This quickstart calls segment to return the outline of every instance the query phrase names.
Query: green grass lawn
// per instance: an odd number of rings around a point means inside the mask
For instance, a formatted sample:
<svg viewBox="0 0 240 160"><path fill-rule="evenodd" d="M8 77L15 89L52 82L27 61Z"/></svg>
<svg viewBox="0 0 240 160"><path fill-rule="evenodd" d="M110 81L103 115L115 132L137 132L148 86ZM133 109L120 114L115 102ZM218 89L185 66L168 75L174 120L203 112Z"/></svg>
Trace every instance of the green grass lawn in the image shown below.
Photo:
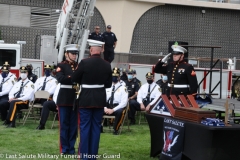
<svg viewBox="0 0 240 160"><path fill-rule="evenodd" d="M17 128L7 128L0 123L0 160L33 159L42 159L51 160L57 158L38 158L39 154L46 154L59 156L58 160L59 159L74 159L72 158L60 158L59 151L59 134L58 125L57 125L52 129L50 129L52 121L48 121L46 125L46 129L40 131L35 129L39 123L34 123L34 121L28 121L24 126L20 123L17 123ZM158 158L150 158L150 133L149 129L148 124L144 123L145 124L129 126L131 131L127 130L125 125L121 135L113 135L111 131L106 127L104 127L104 133L101 134L101 137L99 150L100 160L108 159L109 160L119 158L102 158L105 156L120 155L121 160L152 160ZM29 156L24 159L24 155ZM17 158L15 158L15 153ZM36 158L33 157L36 156Z"/></svg>

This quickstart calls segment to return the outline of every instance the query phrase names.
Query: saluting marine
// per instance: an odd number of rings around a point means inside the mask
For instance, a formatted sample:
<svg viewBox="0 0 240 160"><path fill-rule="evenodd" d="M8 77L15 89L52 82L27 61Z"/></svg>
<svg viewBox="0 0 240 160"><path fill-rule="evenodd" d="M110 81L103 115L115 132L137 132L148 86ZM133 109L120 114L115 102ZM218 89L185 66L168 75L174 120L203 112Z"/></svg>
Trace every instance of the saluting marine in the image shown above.
<svg viewBox="0 0 240 160"><path fill-rule="evenodd" d="M8 103L8 95L14 84L15 83L13 79L9 73L11 72L9 72L10 68L10 65L6 64L6 61L5 64L4 63L1 69L0 84L0 112L1 114L3 107L4 109L3 105L7 103ZM7 113L2 113L1 116L2 121L4 121L5 120L7 115L5 114Z"/></svg>
<svg viewBox="0 0 240 160"><path fill-rule="evenodd" d="M77 131L77 112L73 109L73 105L75 97L75 94L74 83L72 82L71 75L75 70L77 66L77 65L76 61L79 50L78 52L79 47L75 44L72 44L65 46L65 56L66 60L62 62L57 65L56 73L56 77L59 83L61 83L56 103L58 107L58 112L60 124L60 152L63 154L74 154L75 150L74 146L76 141Z"/></svg>
<svg viewBox="0 0 240 160"><path fill-rule="evenodd" d="M189 94L196 95L197 91L198 85L196 74L194 69L193 66L184 61L184 55L187 51L186 49L180 46L176 43L170 47L174 50L172 51L174 52L170 53L157 63L154 70L155 73L159 73L166 74L168 78L168 95L181 95L181 94L185 95ZM167 62L168 58L172 53L173 55L173 62L166 64L164 63Z"/></svg>
<svg viewBox="0 0 240 160"><path fill-rule="evenodd" d="M27 68L25 66L21 66L23 67L20 67L20 74L21 80L16 83L12 88L9 94L9 103L7 103L2 106L4 110L2 110L2 114L7 114L7 116L6 120L4 124L8 126L6 127L15 127L16 112L22 109L27 109L28 107L29 101L32 101L34 98L34 84L27 78L28 72ZM8 108L9 110L8 115L7 112Z"/></svg>

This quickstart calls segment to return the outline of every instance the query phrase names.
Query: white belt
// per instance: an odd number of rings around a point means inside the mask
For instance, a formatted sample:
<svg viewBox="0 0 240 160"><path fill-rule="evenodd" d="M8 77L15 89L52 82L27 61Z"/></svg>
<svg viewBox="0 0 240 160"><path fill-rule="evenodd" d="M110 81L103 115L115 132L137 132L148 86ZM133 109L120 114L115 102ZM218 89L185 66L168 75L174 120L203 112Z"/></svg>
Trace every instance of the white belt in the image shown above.
<svg viewBox="0 0 240 160"><path fill-rule="evenodd" d="M169 84L168 82L168 86L174 88L189 88L189 85L183 84L185 85L181 85Z"/></svg>
<svg viewBox="0 0 240 160"><path fill-rule="evenodd" d="M105 86L103 85L92 85L82 84L82 88L103 88Z"/></svg>
<svg viewBox="0 0 240 160"><path fill-rule="evenodd" d="M73 89L72 85L61 85L60 88L66 88Z"/></svg>

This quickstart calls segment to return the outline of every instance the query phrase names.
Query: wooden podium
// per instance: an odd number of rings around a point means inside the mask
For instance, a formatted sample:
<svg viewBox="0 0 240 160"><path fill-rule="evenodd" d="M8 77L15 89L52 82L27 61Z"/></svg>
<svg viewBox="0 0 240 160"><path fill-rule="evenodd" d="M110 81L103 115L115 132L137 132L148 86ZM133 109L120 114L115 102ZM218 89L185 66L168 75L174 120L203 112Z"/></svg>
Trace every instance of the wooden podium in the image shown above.
<svg viewBox="0 0 240 160"><path fill-rule="evenodd" d="M201 121L202 120L206 118L214 118L216 117L216 113L213 111L211 111L200 109L197 103L192 95L186 95L188 96L180 95L178 96L172 95L171 94L169 98L167 95L161 95L158 100L155 104L151 106L150 113L168 116L183 120L200 123Z"/></svg>

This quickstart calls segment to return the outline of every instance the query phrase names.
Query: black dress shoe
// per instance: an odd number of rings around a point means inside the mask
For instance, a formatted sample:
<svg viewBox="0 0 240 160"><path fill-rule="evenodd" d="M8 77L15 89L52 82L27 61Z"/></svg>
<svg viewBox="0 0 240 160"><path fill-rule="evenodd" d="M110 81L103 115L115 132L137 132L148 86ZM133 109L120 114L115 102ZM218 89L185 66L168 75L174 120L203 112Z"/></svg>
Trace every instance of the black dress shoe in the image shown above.
<svg viewBox="0 0 240 160"><path fill-rule="evenodd" d="M118 131L114 131L113 134L114 135L118 135L119 134Z"/></svg>
<svg viewBox="0 0 240 160"><path fill-rule="evenodd" d="M36 129L39 130L44 130L46 128L44 126L40 124Z"/></svg>
<svg viewBox="0 0 240 160"><path fill-rule="evenodd" d="M15 123L12 123L12 122L5 127L7 128L16 128Z"/></svg>

